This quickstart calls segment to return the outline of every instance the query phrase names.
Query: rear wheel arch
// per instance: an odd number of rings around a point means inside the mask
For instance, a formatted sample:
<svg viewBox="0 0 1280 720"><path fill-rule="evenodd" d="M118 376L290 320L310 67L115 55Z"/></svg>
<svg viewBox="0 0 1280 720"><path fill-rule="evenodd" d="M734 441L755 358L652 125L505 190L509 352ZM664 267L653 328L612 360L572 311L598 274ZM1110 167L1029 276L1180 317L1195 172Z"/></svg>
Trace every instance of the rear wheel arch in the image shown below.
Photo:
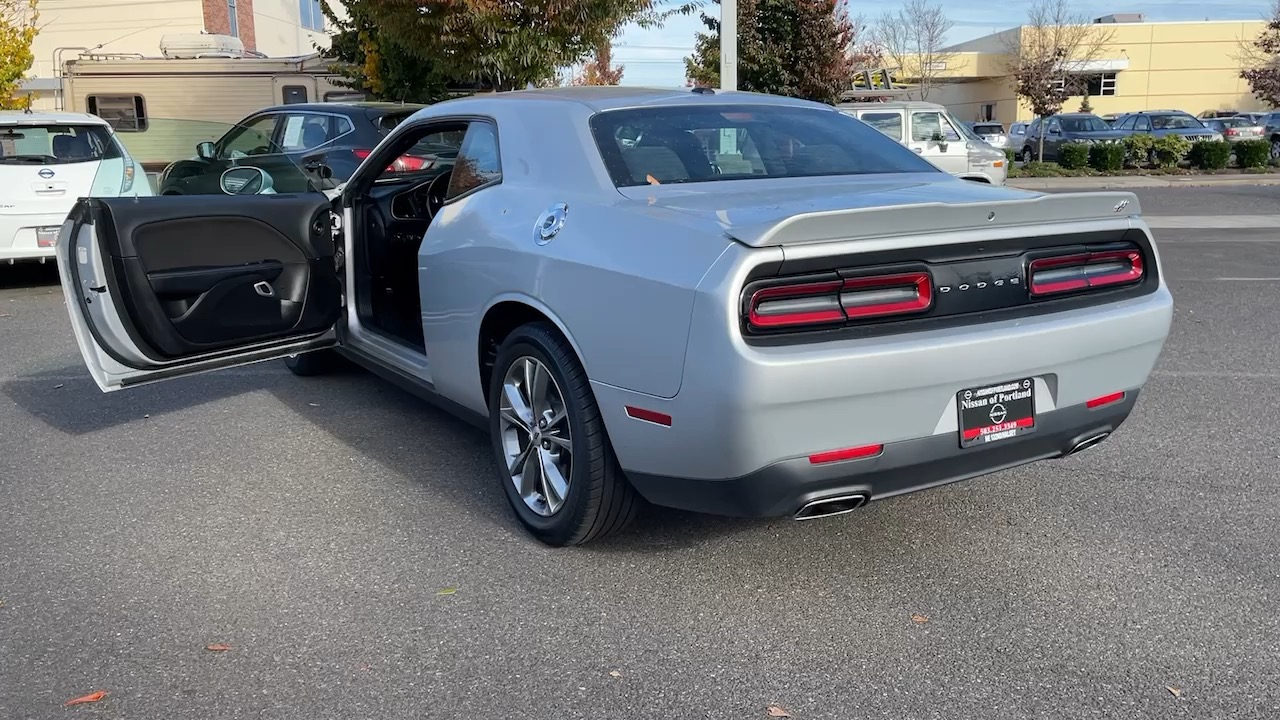
<svg viewBox="0 0 1280 720"><path fill-rule="evenodd" d="M485 402L488 403L492 375L497 352L503 341L516 329L528 324L545 323L553 327L566 340L585 369L586 363L582 351L564 325L554 313L529 298L502 298L487 309L481 322L477 340L477 352L479 377Z"/></svg>

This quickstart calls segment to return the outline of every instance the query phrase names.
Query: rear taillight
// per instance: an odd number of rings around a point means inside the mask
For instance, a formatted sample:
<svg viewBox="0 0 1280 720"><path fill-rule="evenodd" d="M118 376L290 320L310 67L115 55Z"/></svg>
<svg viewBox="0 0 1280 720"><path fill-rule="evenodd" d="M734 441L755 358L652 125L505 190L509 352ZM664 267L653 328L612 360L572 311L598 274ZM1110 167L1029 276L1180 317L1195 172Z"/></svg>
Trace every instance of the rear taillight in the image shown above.
<svg viewBox="0 0 1280 720"><path fill-rule="evenodd" d="M413 172L429 169L434 164L434 159L408 155L402 155L386 168L386 172L398 173ZM358 160L363 161L371 155L372 150L358 149L352 152Z"/></svg>
<svg viewBox="0 0 1280 720"><path fill-rule="evenodd" d="M1121 250L1083 253L1056 257L1041 258L1031 261L1028 271L1028 289L1032 297L1041 297L1109 287L1133 284L1141 281L1144 275L1144 265L1141 252L1134 250Z"/></svg>
<svg viewBox="0 0 1280 720"><path fill-rule="evenodd" d="M933 288L930 275L922 271L877 276L807 280L761 288L751 294L747 309L748 323L753 329L766 330L840 324L850 320L863 320L917 314L929 310L933 302Z"/></svg>
<svg viewBox="0 0 1280 720"><path fill-rule="evenodd" d="M1235 129L1229 128L1224 131L1224 136L1235 136L1240 133Z"/></svg>

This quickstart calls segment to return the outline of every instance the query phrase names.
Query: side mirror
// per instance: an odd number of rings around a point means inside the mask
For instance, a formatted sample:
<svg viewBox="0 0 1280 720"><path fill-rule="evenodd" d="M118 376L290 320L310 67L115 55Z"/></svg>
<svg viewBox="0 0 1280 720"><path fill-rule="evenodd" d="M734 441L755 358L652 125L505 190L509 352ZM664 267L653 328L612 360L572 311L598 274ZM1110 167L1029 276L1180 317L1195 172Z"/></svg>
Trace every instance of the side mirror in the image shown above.
<svg viewBox="0 0 1280 720"><path fill-rule="evenodd" d="M1057 135L1061 134L1061 130L1058 128L1049 128L1048 133L1052 135Z"/></svg>
<svg viewBox="0 0 1280 720"><path fill-rule="evenodd" d="M213 142L206 141L197 144L196 149L198 157L207 160L211 160L215 158L216 154L216 148Z"/></svg>
<svg viewBox="0 0 1280 720"><path fill-rule="evenodd" d="M222 191L228 195L247 195L274 194L273 181L270 175L260 168L251 166L241 166L228 169L221 175L219 185Z"/></svg>

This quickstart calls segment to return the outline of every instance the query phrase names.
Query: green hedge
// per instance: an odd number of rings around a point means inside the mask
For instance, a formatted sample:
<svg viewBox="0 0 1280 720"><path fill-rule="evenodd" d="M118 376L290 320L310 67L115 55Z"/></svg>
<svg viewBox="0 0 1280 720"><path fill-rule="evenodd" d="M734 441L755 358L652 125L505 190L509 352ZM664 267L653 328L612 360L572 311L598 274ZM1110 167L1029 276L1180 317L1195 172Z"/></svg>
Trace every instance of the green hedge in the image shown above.
<svg viewBox="0 0 1280 720"><path fill-rule="evenodd" d="M1267 166L1270 160L1270 153L1271 149L1269 140L1246 140L1235 143L1233 147L1237 158L1237 165L1243 168L1255 168Z"/></svg>
<svg viewBox="0 0 1280 720"><path fill-rule="evenodd" d="M1184 137L1177 135L1168 135L1156 138L1153 146L1155 153L1155 158L1158 166L1164 168L1176 167L1180 161L1184 159L1191 148L1191 142Z"/></svg>
<svg viewBox="0 0 1280 720"><path fill-rule="evenodd" d="M1059 163L1063 168L1072 170L1084 168L1088 165L1089 159L1089 145L1082 143L1064 143L1059 149Z"/></svg>
<svg viewBox="0 0 1280 720"><path fill-rule="evenodd" d="M1229 163L1232 151L1231 144L1226 141L1198 141L1191 145L1187 158L1193 167L1206 170L1216 170L1226 168Z"/></svg>
<svg viewBox="0 0 1280 720"><path fill-rule="evenodd" d="M1126 148L1122 143L1102 143L1090 146L1089 150L1088 161L1090 167L1100 172L1114 172L1122 170L1125 162Z"/></svg>
<svg viewBox="0 0 1280 720"><path fill-rule="evenodd" d="M1136 167L1142 167L1148 164L1154 149L1155 140L1154 136L1147 134L1136 134L1125 137L1123 143L1126 150L1126 158L1128 163Z"/></svg>
<svg viewBox="0 0 1280 720"><path fill-rule="evenodd" d="M1018 151L1013 148L1005 148L1004 152L1008 166L1018 162Z"/></svg>

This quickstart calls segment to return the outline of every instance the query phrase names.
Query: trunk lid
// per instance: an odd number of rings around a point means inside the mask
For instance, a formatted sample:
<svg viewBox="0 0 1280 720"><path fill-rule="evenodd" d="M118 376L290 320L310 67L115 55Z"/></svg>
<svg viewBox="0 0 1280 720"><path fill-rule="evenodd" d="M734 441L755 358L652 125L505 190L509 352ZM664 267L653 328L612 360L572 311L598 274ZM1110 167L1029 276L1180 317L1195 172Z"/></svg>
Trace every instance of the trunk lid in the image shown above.
<svg viewBox="0 0 1280 720"><path fill-rule="evenodd" d="M700 220L719 229L730 238L752 247L799 245L908 234L1123 217L1140 214L1138 199L1132 193L1104 192L1045 195L950 178L913 174L812 179L808 181L748 180L713 183L622 188L621 192L629 198Z"/></svg>

